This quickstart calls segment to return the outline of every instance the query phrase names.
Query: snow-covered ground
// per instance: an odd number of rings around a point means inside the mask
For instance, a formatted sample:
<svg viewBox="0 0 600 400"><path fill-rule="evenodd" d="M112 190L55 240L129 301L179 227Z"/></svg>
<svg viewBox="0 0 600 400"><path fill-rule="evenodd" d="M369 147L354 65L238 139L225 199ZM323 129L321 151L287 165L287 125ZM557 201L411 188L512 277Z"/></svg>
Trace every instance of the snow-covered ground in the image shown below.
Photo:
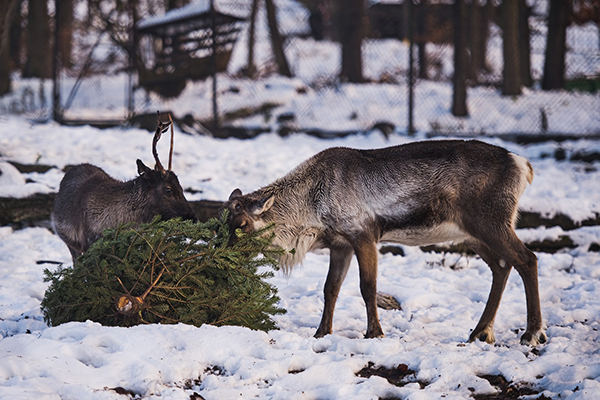
<svg viewBox="0 0 600 400"><path fill-rule="evenodd" d="M538 253L541 303L549 342L534 349L518 344L526 322L523 286L518 274L511 273L495 324L496 345L465 342L484 308L492 276L482 259L450 253L426 253L417 248L404 247L405 256L380 255L378 289L399 299L403 310L379 310L385 339L363 339L366 319L355 260L342 288L334 318L334 333L318 340L313 338L323 307L322 291L328 264L327 253L309 254L302 266L294 269L288 278L278 271L272 280L288 313L274 318L281 329L265 333L237 327L147 325L130 328L105 327L92 322L46 327L39 309L47 284L43 282L43 268L57 268L51 264L36 264L40 259L71 263L67 247L46 228L34 227L18 230L0 226L0 399L121 399L128 396L147 399L191 399L196 393L207 399L253 398L270 399L463 399L474 395L493 394L496 389L482 376L501 375L516 386L526 386L553 399L596 399L600 389L600 252L589 251L591 243L600 241L600 227L584 227L565 233L558 227L518 230L522 239L556 238L567 233L578 247L553 254ZM134 178L136 157L151 165L151 133L137 129L97 129L89 127L65 127L52 123L36 125L16 116L0 118L0 196L23 197L35 192L56 192L65 165L92 161L119 179ZM419 140L394 133L387 141L378 131L326 141L298 133L285 138L269 133L247 141L186 135L176 130L174 167L183 187L202 192L187 195L188 199L224 200L235 187L249 192L276 179L316 152L334 146L373 148ZM558 162L552 156L559 150L569 154L600 152L600 142L588 140L523 146L495 139L484 139L530 158L537 176L520 201L521 209L553 216L559 212L579 221L594 217L600 210L600 163ZM355 375L370 363L394 369L402 363L415 372L401 388L376 375L368 378ZM28 164L37 163L58 166L45 173L20 174L7 160ZM168 141L158 143L162 161L167 160Z"/></svg>
<svg viewBox="0 0 600 400"><path fill-rule="evenodd" d="M528 388L551 399L600 399L600 254L592 244L600 243L600 227L584 227L564 233L559 227L518 230L518 236L527 241L570 237L577 247L554 254L538 253L541 305L549 342L534 349L518 344L526 323L524 287L517 273L511 273L496 320L496 345L465 342L484 309L492 275L482 259L451 253L429 253L405 246L405 256L380 255L378 289L393 296L402 304L402 310L379 310L385 339L363 339L367 318L358 285L358 268L354 260L336 306L333 334L320 339L313 338L323 307L323 289L328 263L327 253L309 254L303 264L286 277L280 271L271 279L288 313L274 317L280 329L265 333L238 327L151 325L128 328L105 327L92 322L46 326L39 308L47 285L43 280L43 268L55 269L55 264L37 264L40 259L70 263L68 248L48 228L32 227L19 230L0 226L0 400L73 400L92 399L245 399L463 399L497 392L484 376L501 375L516 388ZM279 115L286 115L291 130L368 131L376 122L388 122L398 127L387 140L377 131L325 141L300 133L283 138L271 132L246 141L176 133L173 167L190 199L225 200L236 186L246 193L269 183L319 151L332 146L375 148L424 139L423 132L452 132L473 135L531 159L536 175L520 201L520 208L552 217L560 213L580 222L600 214L600 163L569 162L570 155L600 153L600 141L590 139L522 145L487 136L519 133L542 134L542 119L546 117L547 133L598 134L600 125L600 95L527 90L519 97L505 98L492 88L478 87L468 89L469 118L454 118L449 114L452 89L450 83L422 81L416 86L415 137L403 136L407 115L405 76L408 63L407 44L393 40L370 40L363 43L365 76L373 83L387 75L401 84L339 84L335 77L339 68L339 44L291 37L288 54L295 79L272 76L253 81L234 78L246 61L244 32L234 50L228 74L218 75L219 106L222 113L274 103L279 107L235 122L239 126L277 131ZM66 165L90 161L120 180L134 178L136 157L151 165L151 133L138 129L66 127L53 123L33 124L25 118L47 119L50 114L51 83L14 78L14 93L0 99L0 197L19 197L56 191ZM68 118L117 119L126 115L125 74L87 79L65 114ZM211 118L211 81L190 83L178 99L165 101L137 90L135 100L136 112L172 111L178 117ZM567 78L599 74L597 58L588 56L598 49L597 25L568 28ZM412 371L401 388L380 376L362 377L356 374L370 364L395 370L402 364ZM308 17L297 10L297 2L277 1L280 9L292 4L295 13L279 13L284 31L292 30ZM498 29L493 28L487 55L496 75L501 74L501 43ZM540 80L545 41L533 40L532 69L533 79ZM263 22L256 49L257 63L264 64L271 56ZM21 173L7 161L56 166L45 173ZM427 50L439 55L440 74L447 79L452 73L451 55L429 46ZM63 75L62 97L65 104L75 80ZM163 162L168 158L166 139L158 145ZM539 20L534 28L538 39L546 33ZM566 154L566 161L555 161L554 154Z"/></svg>

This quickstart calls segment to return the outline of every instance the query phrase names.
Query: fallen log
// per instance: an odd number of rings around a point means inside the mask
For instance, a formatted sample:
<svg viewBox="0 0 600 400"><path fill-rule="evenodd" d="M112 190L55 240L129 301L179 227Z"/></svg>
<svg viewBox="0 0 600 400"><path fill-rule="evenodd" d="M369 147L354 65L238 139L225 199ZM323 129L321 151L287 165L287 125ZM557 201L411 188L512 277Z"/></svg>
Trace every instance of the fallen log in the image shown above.
<svg viewBox="0 0 600 400"><path fill-rule="evenodd" d="M577 247L569 236L565 235L561 235L558 239L547 239L540 241L525 242L526 247L533 251L553 254L563 249L571 249ZM422 246L421 249L426 252L435 252L442 253L446 252L459 253L467 255L472 255L476 254L464 243L459 243L457 244L445 244ZM392 252L388 250L387 252Z"/></svg>
<svg viewBox="0 0 600 400"><path fill-rule="evenodd" d="M517 229L535 228L542 226L551 227L558 226L567 231L576 229L583 226L596 226L600 225L600 213L595 213L595 216L579 222L575 222L569 217L563 214L557 214L551 218L545 217L538 213L522 211L519 214L519 219L517 223Z"/></svg>
<svg viewBox="0 0 600 400"><path fill-rule="evenodd" d="M54 203L55 193L50 194L37 194L24 198L8 198L4 197L0 198L0 225L8 225L26 223L50 219L50 214Z"/></svg>
<svg viewBox="0 0 600 400"><path fill-rule="evenodd" d="M53 206L56 193L49 194L35 194L31 196L23 198L14 198L0 197L0 225L30 224L34 224L39 221L49 220ZM223 202L217 201L201 200L189 202L192 208L200 220L204 222L213 217L217 217L220 208Z"/></svg>
<svg viewBox="0 0 600 400"><path fill-rule="evenodd" d="M0 226L9 225L20 227L39 224L47 227L56 194L37 194L24 198L12 198L0 197ZM596 213L595 217L579 222L574 221L563 213L550 218L545 217L538 213L532 212L521 212L517 228L523 229L544 226L548 227L559 226L565 231L572 230L582 226L593 226L600 225L600 214ZM576 247L568 235L563 235L557 240L547 240L540 242L525 243L529 248L535 251L554 253L562 249ZM213 217L218 217L219 210L223 204L223 201L200 200L189 202L200 221L204 222ZM438 245L422 247L423 251L450 252L455 252L467 254L471 252L466 246L460 245ZM401 247L395 246L382 246L380 252L403 255ZM598 251L591 248L590 251Z"/></svg>
<svg viewBox="0 0 600 400"><path fill-rule="evenodd" d="M38 220L49 219L55 196L54 192L49 194L35 194L29 197L21 198L0 197L0 225L8 225L13 223L26 222L34 222ZM557 214L551 218L545 217L538 213L533 212L521 211L517 225L517 229L534 228L541 226L551 227L558 226L567 231L576 229L582 226L596 226L600 225L600 213L595 213L595 216L579 222L576 222L564 214ZM202 200L189 202L201 221L205 221L213 217L218 216L218 211L223 203L222 201Z"/></svg>

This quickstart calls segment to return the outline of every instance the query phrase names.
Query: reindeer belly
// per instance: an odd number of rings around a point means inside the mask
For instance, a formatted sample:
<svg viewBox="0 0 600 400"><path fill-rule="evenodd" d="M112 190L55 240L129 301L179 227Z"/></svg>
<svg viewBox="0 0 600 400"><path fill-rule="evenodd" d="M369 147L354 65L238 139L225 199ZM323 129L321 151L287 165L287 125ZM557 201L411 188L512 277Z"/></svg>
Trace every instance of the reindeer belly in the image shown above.
<svg viewBox="0 0 600 400"><path fill-rule="evenodd" d="M415 226L394 229L384 232L379 241L390 242L413 246L419 246L451 241L462 242L471 236L462 230L457 224L450 222L445 222L432 226L415 227Z"/></svg>

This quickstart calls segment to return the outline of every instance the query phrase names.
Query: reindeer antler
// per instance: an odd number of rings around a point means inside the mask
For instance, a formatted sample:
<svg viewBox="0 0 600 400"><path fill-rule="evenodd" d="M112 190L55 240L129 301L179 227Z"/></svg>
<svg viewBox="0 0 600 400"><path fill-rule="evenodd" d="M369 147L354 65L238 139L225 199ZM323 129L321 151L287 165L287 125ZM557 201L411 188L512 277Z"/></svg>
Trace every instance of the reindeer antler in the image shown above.
<svg viewBox="0 0 600 400"><path fill-rule="evenodd" d="M172 171L172 159L173 153L174 137L174 133L173 122L170 112L168 115L169 117L170 125L171 139L170 144L169 161L168 166L168 170Z"/></svg>
<svg viewBox="0 0 600 400"><path fill-rule="evenodd" d="M163 173L166 172L159 159L156 147L158 141L161 137L162 133L166 132L169 127L169 123L163 123L160 118L160 111L157 111L157 118L158 116L157 127L153 138L152 151L156 164L155 169Z"/></svg>

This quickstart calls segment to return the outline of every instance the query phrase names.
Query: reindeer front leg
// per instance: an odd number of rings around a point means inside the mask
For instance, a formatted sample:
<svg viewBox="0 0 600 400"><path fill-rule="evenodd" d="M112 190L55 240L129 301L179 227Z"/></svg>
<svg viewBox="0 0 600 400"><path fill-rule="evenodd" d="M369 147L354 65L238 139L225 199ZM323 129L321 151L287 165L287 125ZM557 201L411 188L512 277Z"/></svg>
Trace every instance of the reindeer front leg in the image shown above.
<svg viewBox="0 0 600 400"><path fill-rule="evenodd" d="M330 248L330 263L327 277L324 288L324 308L322 318L319 326L315 335L316 339L332 333L332 323L335 305L341 286L346 276L354 250L350 247L343 247L341 248Z"/></svg>
<svg viewBox="0 0 600 400"><path fill-rule="evenodd" d="M359 266L360 285L361 293L365 302L367 314L367 331L364 338L376 338L385 336L382 329L378 318L377 303L377 275L378 253L375 240L367 239L363 239L356 242L353 246L358 260Z"/></svg>

